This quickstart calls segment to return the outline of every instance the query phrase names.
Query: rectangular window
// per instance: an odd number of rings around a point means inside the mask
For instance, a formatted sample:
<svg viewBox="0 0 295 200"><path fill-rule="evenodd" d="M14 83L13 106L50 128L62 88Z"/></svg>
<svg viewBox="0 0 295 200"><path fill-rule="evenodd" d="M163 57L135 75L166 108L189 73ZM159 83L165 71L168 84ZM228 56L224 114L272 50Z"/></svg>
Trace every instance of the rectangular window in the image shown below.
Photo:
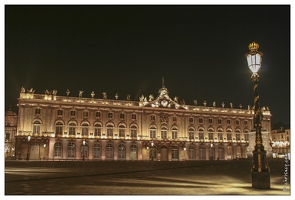
<svg viewBox="0 0 295 200"><path fill-rule="evenodd" d="M101 128L99 127L95 127L94 137L95 136L101 136Z"/></svg>
<svg viewBox="0 0 295 200"><path fill-rule="evenodd" d="M229 125L231 124L231 120L228 119L227 122L228 126Z"/></svg>
<svg viewBox="0 0 295 200"><path fill-rule="evenodd" d="M96 113L96 118L100 118L101 114L98 110Z"/></svg>
<svg viewBox="0 0 295 200"><path fill-rule="evenodd" d="M240 140L240 134L236 134L236 140Z"/></svg>
<svg viewBox="0 0 295 200"><path fill-rule="evenodd" d="M82 130L82 136L88 136L88 127L83 127Z"/></svg>
<svg viewBox="0 0 295 200"><path fill-rule="evenodd" d="M229 133L227 135L227 140L232 140L232 135L233 134Z"/></svg>
<svg viewBox="0 0 295 200"><path fill-rule="evenodd" d="M34 125L33 128L33 133L35 133L39 134L40 132L40 126L38 125Z"/></svg>
<svg viewBox="0 0 295 200"><path fill-rule="evenodd" d="M177 117L175 116L173 116L173 122L176 122L177 121Z"/></svg>
<svg viewBox="0 0 295 200"><path fill-rule="evenodd" d="M249 122L245 120L244 123L244 125L247 125L248 123Z"/></svg>
<svg viewBox="0 0 295 200"><path fill-rule="evenodd" d="M193 123L194 122L194 118L193 117L189 117L189 123Z"/></svg>
<svg viewBox="0 0 295 200"><path fill-rule="evenodd" d="M189 139L196 139L194 137L194 133L195 132L191 131L189 133Z"/></svg>
<svg viewBox="0 0 295 200"><path fill-rule="evenodd" d="M137 136L137 130L136 129L132 129L131 132L131 136L132 138L136 138Z"/></svg>
<svg viewBox="0 0 295 200"><path fill-rule="evenodd" d="M125 130L123 129L119 129L119 137L125 137Z"/></svg>
<svg viewBox="0 0 295 200"><path fill-rule="evenodd" d="M71 111L70 114L71 117L75 117L76 113L76 111Z"/></svg>
<svg viewBox="0 0 295 200"><path fill-rule="evenodd" d="M219 125L222 124L222 120L220 119L218 119L218 123Z"/></svg>
<svg viewBox="0 0 295 200"><path fill-rule="evenodd" d="M203 118L199 118L199 123L203 123Z"/></svg>
<svg viewBox="0 0 295 200"><path fill-rule="evenodd" d="M124 113L120 113L120 120L124 120L125 116L125 114Z"/></svg>
<svg viewBox="0 0 295 200"><path fill-rule="evenodd" d="M218 133L218 140L223 140L223 134L222 133Z"/></svg>
<svg viewBox="0 0 295 200"><path fill-rule="evenodd" d="M131 118L132 116L132 120L136 120L136 114L132 114Z"/></svg>
<svg viewBox="0 0 295 200"><path fill-rule="evenodd" d="M236 125L239 126L240 125L240 121L238 120L236 120Z"/></svg>
<svg viewBox="0 0 295 200"><path fill-rule="evenodd" d="M36 108L35 111L35 115L40 115L41 111L41 109L40 108Z"/></svg>
<svg viewBox="0 0 295 200"><path fill-rule="evenodd" d="M244 134L245 140L245 141L249 141L249 134Z"/></svg>
<svg viewBox="0 0 295 200"><path fill-rule="evenodd" d="M69 130L69 135L75 135L75 127L71 127L70 125Z"/></svg>
<svg viewBox="0 0 295 200"><path fill-rule="evenodd" d="M113 129L111 128L107 128L107 135L108 137L112 137L113 135Z"/></svg>
<svg viewBox="0 0 295 200"><path fill-rule="evenodd" d="M199 134L199 138L200 140L204 140L204 133L200 132Z"/></svg>
<svg viewBox="0 0 295 200"><path fill-rule="evenodd" d="M213 133L209 133L209 140L213 140Z"/></svg>
<svg viewBox="0 0 295 200"><path fill-rule="evenodd" d="M62 127L61 126L57 126L56 129L56 134L62 134L63 132Z"/></svg>
<svg viewBox="0 0 295 200"><path fill-rule="evenodd" d="M150 131L150 138L156 138L156 130L152 129Z"/></svg>
<svg viewBox="0 0 295 200"><path fill-rule="evenodd" d="M209 124L212 124L213 123L213 119L211 118L208 120Z"/></svg>
<svg viewBox="0 0 295 200"><path fill-rule="evenodd" d="M177 131L176 130L172 130L172 139L177 139Z"/></svg>
<svg viewBox="0 0 295 200"><path fill-rule="evenodd" d="M62 116L63 114L63 110L58 110L58 116Z"/></svg>
<svg viewBox="0 0 295 200"><path fill-rule="evenodd" d="M162 130L161 133L161 137L162 139L166 139L167 137L167 131L166 130Z"/></svg>
<svg viewBox="0 0 295 200"><path fill-rule="evenodd" d="M151 121L155 121L156 120L156 116L155 115L151 115Z"/></svg>
<svg viewBox="0 0 295 200"><path fill-rule="evenodd" d="M108 119L112 119L113 117L113 113L110 113L109 111L108 115Z"/></svg>

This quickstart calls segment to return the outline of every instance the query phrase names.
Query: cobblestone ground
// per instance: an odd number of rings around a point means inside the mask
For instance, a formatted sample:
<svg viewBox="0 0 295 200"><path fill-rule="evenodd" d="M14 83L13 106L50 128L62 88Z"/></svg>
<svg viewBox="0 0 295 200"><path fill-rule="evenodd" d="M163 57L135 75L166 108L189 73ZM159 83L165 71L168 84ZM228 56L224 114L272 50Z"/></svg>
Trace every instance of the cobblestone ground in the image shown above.
<svg viewBox="0 0 295 200"><path fill-rule="evenodd" d="M285 195L290 195L290 171L288 171L288 176L284 178L285 164L284 160L279 160L268 162L271 169L270 177L271 183L271 189L266 190L256 189L252 189L251 174L251 160L242 160L238 161L188 161L174 162L140 161L5 161L5 195L22 195L26 194L33 195ZM287 185L282 182L287 179Z"/></svg>

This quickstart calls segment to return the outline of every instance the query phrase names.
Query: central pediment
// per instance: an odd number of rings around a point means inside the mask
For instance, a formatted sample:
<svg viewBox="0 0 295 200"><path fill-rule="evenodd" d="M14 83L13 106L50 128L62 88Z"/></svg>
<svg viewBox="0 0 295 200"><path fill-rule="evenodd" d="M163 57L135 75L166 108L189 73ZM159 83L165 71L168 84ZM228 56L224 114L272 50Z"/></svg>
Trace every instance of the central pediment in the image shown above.
<svg viewBox="0 0 295 200"><path fill-rule="evenodd" d="M143 107L147 107L164 108L168 108L181 109L185 109L183 106L178 103L178 100L176 96L173 101L168 94L169 94L168 90L163 84L162 88L159 89L158 94L159 94L157 98L155 100L153 96L154 95L149 95L149 100L147 100L147 98L142 95L139 99L140 101L139 105Z"/></svg>

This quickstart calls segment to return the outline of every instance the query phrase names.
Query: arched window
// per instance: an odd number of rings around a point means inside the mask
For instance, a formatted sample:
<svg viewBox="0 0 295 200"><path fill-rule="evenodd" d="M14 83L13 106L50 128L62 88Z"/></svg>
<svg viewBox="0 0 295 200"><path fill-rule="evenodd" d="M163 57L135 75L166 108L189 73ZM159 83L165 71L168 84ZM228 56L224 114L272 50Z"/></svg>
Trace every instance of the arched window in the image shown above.
<svg viewBox="0 0 295 200"><path fill-rule="evenodd" d="M132 125L131 128L131 138L136 138L137 136L137 127L134 125Z"/></svg>
<svg viewBox="0 0 295 200"><path fill-rule="evenodd" d="M83 123L82 126L82 136L88 136L89 126L87 123ZM88 112L87 111L87 113L88 113Z"/></svg>
<svg viewBox="0 0 295 200"><path fill-rule="evenodd" d="M58 122L55 124L56 128L56 134L58 135L62 135L63 133L63 123L62 122Z"/></svg>
<svg viewBox="0 0 295 200"><path fill-rule="evenodd" d="M124 144L120 143L122 144L119 144L118 151L118 159L125 159L125 149L126 151Z"/></svg>
<svg viewBox="0 0 295 200"><path fill-rule="evenodd" d="M75 135L76 133L76 124L74 122L70 122L72 123L69 123L69 135Z"/></svg>
<svg viewBox="0 0 295 200"><path fill-rule="evenodd" d="M191 160L195 159L195 150L193 145L190 145L189 148L189 153L188 151L189 157L190 161Z"/></svg>
<svg viewBox="0 0 295 200"><path fill-rule="evenodd" d="M172 149L172 160L178 160L179 158L179 150L177 146L173 146Z"/></svg>
<svg viewBox="0 0 295 200"><path fill-rule="evenodd" d="M151 128L150 126L150 138L156 138L156 129L153 125Z"/></svg>
<svg viewBox="0 0 295 200"><path fill-rule="evenodd" d="M214 140L214 130L211 126L209 129L208 127L208 133L209 131L208 136L209 134L209 140Z"/></svg>
<svg viewBox="0 0 295 200"><path fill-rule="evenodd" d="M62 146L61 142L56 142L54 145L54 157L57 158L61 158L62 156Z"/></svg>
<svg viewBox="0 0 295 200"><path fill-rule="evenodd" d="M113 158L113 145L110 143L109 142L106 146L106 158L108 159Z"/></svg>
<svg viewBox="0 0 295 200"><path fill-rule="evenodd" d="M82 157L87 158L88 158L88 146L85 142L85 145L82 144L80 148L81 150L81 158L84 158Z"/></svg>
<svg viewBox="0 0 295 200"><path fill-rule="evenodd" d="M125 137L125 126L121 125L119 127L119 137Z"/></svg>
<svg viewBox="0 0 295 200"><path fill-rule="evenodd" d="M67 151L68 149L68 156L66 157L71 158L75 158L75 144L71 142L68 144Z"/></svg>
<svg viewBox="0 0 295 200"><path fill-rule="evenodd" d="M33 133L40 134L41 122L39 121L35 121L33 124Z"/></svg>
<svg viewBox="0 0 295 200"><path fill-rule="evenodd" d="M133 145L130 146L130 159L133 160L137 160L137 146L133 144Z"/></svg>
<svg viewBox="0 0 295 200"><path fill-rule="evenodd" d="M101 125L99 124L95 124L94 131L94 136L101 136Z"/></svg>
<svg viewBox="0 0 295 200"><path fill-rule="evenodd" d="M205 153L205 149L204 145L200 145L199 150L199 159L202 160L206 159Z"/></svg>
<svg viewBox="0 0 295 200"><path fill-rule="evenodd" d="M189 139L192 140L196 137L194 136L195 130L193 128L189 128L188 132L189 130Z"/></svg>
<svg viewBox="0 0 295 200"><path fill-rule="evenodd" d="M162 127L161 130L161 138L163 139L167 139L167 128L166 127Z"/></svg>
<svg viewBox="0 0 295 200"><path fill-rule="evenodd" d="M199 134L199 138L200 140L204 140L204 128L202 127L201 126L198 130Z"/></svg>
<svg viewBox="0 0 295 200"><path fill-rule="evenodd" d="M93 157L96 158L100 158L101 153L101 149L99 144L95 144L93 148Z"/></svg>
<svg viewBox="0 0 295 200"><path fill-rule="evenodd" d="M177 139L178 137L178 133L177 135L178 131L177 133L178 129L175 127L173 127L172 130L172 139Z"/></svg>
<svg viewBox="0 0 295 200"><path fill-rule="evenodd" d="M109 137L113 137L113 126L114 125L110 124L108 125L107 126L107 136Z"/></svg>

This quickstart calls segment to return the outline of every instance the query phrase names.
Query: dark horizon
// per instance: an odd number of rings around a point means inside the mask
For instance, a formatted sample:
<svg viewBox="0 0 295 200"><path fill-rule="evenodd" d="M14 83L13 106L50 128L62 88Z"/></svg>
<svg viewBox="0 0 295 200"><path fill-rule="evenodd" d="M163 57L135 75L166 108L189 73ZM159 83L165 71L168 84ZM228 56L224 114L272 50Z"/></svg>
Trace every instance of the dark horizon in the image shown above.
<svg viewBox="0 0 295 200"><path fill-rule="evenodd" d="M102 92L107 92L108 99L114 99L117 92L120 99L126 99L127 94L131 94L131 100L137 100L142 95L147 96L151 94L156 96L164 78L170 97L178 96L180 100L184 99L187 105L192 105L196 99L201 106L205 100L210 107L215 100L218 108L223 101L228 108L231 102L237 109L241 103L244 109L249 105L253 105L253 85L245 54L249 52L248 45L254 41L260 45L259 49L264 54L261 68L259 72L260 102L261 107L266 106L270 108L273 123L290 124L290 5L283 5L269 6L263 5L223 6L219 5L157 6L124 6L120 5L108 6L103 5L80 6L27 6L5 5L5 110L11 109L17 113L17 99L22 86L28 89L33 88L36 93L44 94L45 90L58 90L57 96L64 96L67 89L71 91L70 96L78 96L79 90L84 90L83 97L91 97L90 92L95 91L95 98L102 98ZM250 13L255 13L255 20L251 19Z"/></svg>

